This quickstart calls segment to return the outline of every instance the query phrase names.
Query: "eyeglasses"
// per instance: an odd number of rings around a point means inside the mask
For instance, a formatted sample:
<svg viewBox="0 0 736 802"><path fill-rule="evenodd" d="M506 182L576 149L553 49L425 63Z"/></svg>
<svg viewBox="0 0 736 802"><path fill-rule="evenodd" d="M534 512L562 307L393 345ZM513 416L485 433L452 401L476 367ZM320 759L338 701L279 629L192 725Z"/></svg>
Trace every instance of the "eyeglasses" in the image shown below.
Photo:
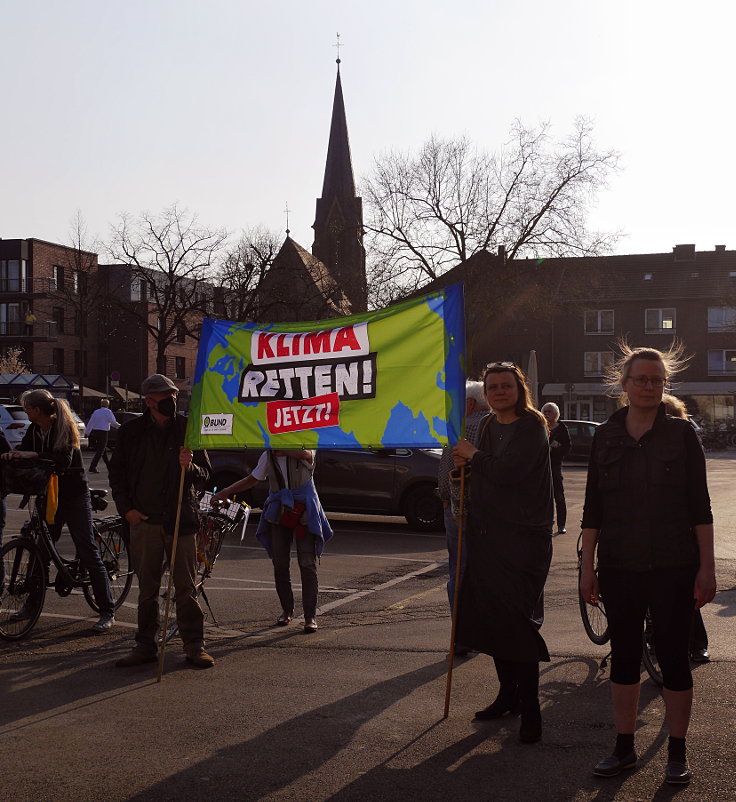
<svg viewBox="0 0 736 802"><path fill-rule="evenodd" d="M503 362L493 362L486 365L486 370L491 370L500 368L509 369L509 368L513 369L517 367L514 362L505 361Z"/></svg>
<svg viewBox="0 0 736 802"><path fill-rule="evenodd" d="M642 388L646 387L650 383L652 388L659 389L664 387L667 380L659 376L649 377L641 375L634 377L629 377L635 386Z"/></svg>

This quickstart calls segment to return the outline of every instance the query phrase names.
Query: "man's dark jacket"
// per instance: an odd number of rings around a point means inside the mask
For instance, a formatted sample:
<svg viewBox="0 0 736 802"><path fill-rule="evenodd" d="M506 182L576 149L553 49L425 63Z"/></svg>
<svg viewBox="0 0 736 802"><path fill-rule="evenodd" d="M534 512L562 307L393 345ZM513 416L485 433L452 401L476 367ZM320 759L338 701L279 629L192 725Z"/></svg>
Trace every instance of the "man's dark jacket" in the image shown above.
<svg viewBox="0 0 736 802"><path fill-rule="evenodd" d="M130 509L137 509L145 513L137 502L137 486L142 477L141 469L147 454L147 434L151 425L157 425L147 409L141 416L125 423L119 429L116 447L111 458L109 469L109 481L115 503L119 513L123 518ZM175 428L168 440L166 459L164 491L165 527L168 532L173 533L175 522L181 470L179 463L179 449L184 443L187 420L183 415L177 415L172 424ZM195 451L191 468L185 475L180 525L180 534L194 533L198 527L196 490L204 489L211 473L211 467L206 450Z"/></svg>

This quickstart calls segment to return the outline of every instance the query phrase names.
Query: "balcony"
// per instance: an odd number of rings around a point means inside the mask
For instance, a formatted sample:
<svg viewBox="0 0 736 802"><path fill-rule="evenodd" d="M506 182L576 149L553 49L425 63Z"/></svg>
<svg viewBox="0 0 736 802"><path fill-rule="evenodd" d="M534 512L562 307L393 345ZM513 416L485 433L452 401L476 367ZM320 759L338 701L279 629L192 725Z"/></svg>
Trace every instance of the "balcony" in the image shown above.
<svg viewBox="0 0 736 802"><path fill-rule="evenodd" d="M4 337L11 338L16 341L56 341L58 338L57 323L54 321L35 322L31 324L19 321L0 321L0 337Z"/></svg>
<svg viewBox="0 0 736 802"><path fill-rule="evenodd" d="M0 295L20 295L44 296L58 291L58 287L56 279L51 277L23 278L18 277L14 278L0 278Z"/></svg>

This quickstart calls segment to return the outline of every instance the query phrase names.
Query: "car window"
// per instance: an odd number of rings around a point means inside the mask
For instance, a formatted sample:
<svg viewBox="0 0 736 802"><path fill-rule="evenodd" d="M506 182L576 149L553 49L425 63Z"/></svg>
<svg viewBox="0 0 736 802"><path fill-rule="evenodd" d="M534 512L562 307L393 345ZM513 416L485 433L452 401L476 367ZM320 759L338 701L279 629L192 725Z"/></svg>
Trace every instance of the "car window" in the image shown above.
<svg viewBox="0 0 736 802"><path fill-rule="evenodd" d="M4 407L7 411L14 420L20 420L24 421L29 420L28 416L24 409L20 405L15 407Z"/></svg>
<svg viewBox="0 0 736 802"><path fill-rule="evenodd" d="M574 424L568 423L567 426L569 433L572 437L577 437L577 436L579 432L577 424Z"/></svg>

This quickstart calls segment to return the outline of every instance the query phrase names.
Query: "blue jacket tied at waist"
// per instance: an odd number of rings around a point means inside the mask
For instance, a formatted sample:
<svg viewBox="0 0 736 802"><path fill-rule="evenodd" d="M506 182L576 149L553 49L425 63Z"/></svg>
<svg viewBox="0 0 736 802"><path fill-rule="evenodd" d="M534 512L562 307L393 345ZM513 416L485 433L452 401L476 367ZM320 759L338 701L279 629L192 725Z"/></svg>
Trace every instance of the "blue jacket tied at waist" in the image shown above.
<svg viewBox="0 0 736 802"><path fill-rule="evenodd" d="M320 502L316 490L314 482L310 481L301 486L293 489L287 488L271 491L264 504L262 513L256 533L256 537L263 545L270 557L272 557L271 542L271 529L269 524L277 524L283 507L287 507L293 509L296 502L301 502L305 505L306 525L307 530L317 538L317 557L322 554L325 543L332 537L333 533Z"/></svg>

